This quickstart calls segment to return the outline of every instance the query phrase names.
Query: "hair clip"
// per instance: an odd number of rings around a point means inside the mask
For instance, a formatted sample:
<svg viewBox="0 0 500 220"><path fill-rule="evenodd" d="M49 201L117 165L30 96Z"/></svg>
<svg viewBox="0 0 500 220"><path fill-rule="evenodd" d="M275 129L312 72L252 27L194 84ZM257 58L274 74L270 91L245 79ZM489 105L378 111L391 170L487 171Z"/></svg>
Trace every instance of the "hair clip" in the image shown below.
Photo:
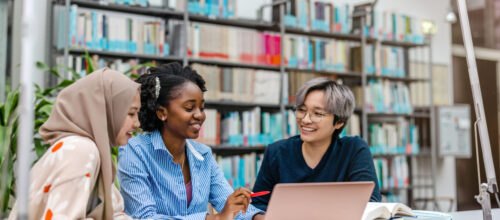
<svg viewBox="0 0 500 220"><path fill-rule="evenodd" d="M158 77L155 77L155 82L156 80L155 87L155 99L158 99L160 92L161 87L160 85L160 81Z"/></svg>

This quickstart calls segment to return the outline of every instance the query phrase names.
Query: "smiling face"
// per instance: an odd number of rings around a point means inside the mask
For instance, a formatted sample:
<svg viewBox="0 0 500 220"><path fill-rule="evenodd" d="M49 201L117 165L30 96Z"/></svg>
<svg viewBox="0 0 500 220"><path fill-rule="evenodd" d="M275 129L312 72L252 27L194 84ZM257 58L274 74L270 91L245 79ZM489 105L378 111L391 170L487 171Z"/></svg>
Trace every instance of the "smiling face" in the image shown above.
<svg viewBox="0 0 500 220"><path fill-rule="evenodd" d="M325 92L322 90L313 90L308 93L304 101L303 105L298 107L297 112L297 118L296 118L300 133L300 137L302 141L310 143L321 143L326 142L331 140L334 131L339 128L344 124L339 123L334 126L334 115L327 112L325 105Z"/></svg>
<svg viewBox="0 0 500 220"><path fill-rule="evenodd" d="M138 112L141 106L140 95L139 91L135 96L133 100L127 113L127 115L119 132L116 138L116 141L119 146L123 146L127 144L129 138L131 138L133 134L137 129L139 126L140 128L140 123L138 117Z"/></svg>
<svg viewBox="0 0 500 220"><path fill-rule="evenodd" d="M205 103L201 89L195 84L191 82L186 82L181 86L179 95L176 98L169 101L168 108L161 107L157 114L160 120L164 121L163 129L167 132L182 139L196 139L198 136L202 125L206 117L204 110Z"/></svg>

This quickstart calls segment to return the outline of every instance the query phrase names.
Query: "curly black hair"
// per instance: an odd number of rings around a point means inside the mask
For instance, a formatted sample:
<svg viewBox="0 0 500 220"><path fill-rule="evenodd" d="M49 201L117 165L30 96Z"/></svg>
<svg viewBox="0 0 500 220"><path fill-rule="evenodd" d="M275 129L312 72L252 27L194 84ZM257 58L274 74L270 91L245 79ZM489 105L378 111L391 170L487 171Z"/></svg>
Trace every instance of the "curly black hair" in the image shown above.
<svg viewBox="0 0 500 220"><path fill-rule="evenodd" d="M200 89L203 92L207 91L205 84L205 80L194 70L189 67L183 67L178 63L174 63L164 64L158 67L153 67L148 70L148 74L141 75L136 81L141 84L141 108L139 112L139 118L142 130L150 132L161 128L163 123L157 116L156 112L159 106L162 106L168 109L169 101L178 97L181 93L182 86L187 82L191 82L197 85ZM156 80L157 76L159 80L161 88L158 96L156 99Z"/></svg>

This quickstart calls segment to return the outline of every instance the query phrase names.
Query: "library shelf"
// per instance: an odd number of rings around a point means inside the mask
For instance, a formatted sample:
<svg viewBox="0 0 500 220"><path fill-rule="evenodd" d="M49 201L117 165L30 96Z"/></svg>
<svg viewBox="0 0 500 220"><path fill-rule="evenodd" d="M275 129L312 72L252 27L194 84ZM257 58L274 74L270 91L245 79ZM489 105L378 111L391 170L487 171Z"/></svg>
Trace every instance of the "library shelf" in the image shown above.
<svg viewBox="0 0 500 220"><path fill-rule="evenodd" d="M174 11L170 9L166 8L143 7L141 6L133 6L117 4L102 2L94 2L86 0L72 0L71 3L82 7L104 10L127 13L142 15L154 16L166 18L183 19L184 12L179 11ZM265 31L278 31L276 26L268 22L263 22L255 20L245 19L229 19L193 14L190 13L188 16L190 21L194 22L198 22L231 26L245 28L255 29Z"/></svg>
<svg viewBox="0 0 500 220"><path fill-rule="evenodd" d="M181 57L173 56L164 56L152 55L140 54L121 52L108 51L94 50L86 49L89 55L98 55L104 57L114 58L129 59L134 59L155 60L161 61L176 62L182 62L182 58ZM73 54L80 55L85 54L85 49L70 49L68 53Z"/></svg>
<svg viewBox="0 0 500 220"><path fill-rule="evenodd" d="M430 116L430 114L424 113L413 113L409 114L405 113L395 113L377 112L367 112L367 115L370 117L397 117L416 118L429 118Z"/></svg>
<svg viewBox="0 0 500 220"><path fill-rule="evenodd" d="M140 54L121 52L110 51L106 51L87 49L88 55L97 55L105 57L113 58L132 59L134 58L146 60L152 60L172 62L182 62L182 58L177 56L168 56L150 55ZM205 59L189 58L188 61L190 63L198 63L202 64L215 65L223 67L229 67L246 68L267 70L278 71L281 69L277 66L254 64L240 63L229 61L210 59ZM71 54L78 54L80 55L85 53L85 49L70 49L69 52Z"/></svg>
<svg viewBox="0 0 500 220"><path fill-rule="evenodd" d="M308 31L300 28L290 27L285 27L285 33L291 34L304 35L304 36L319 37L328 38L341 40L356 41L360 42L362 37L358 34L347 34L335 32L315 31L314 30Z"/></svg>
<svg viewBox="0 0 500 220"><path fill-rule="evenodd" d="M231 146L219 145L221 146L211 146L212 151L217 155L223 156L238 155L246 154L255 152L256 153L264 153L267 147L265 146L251 146L247 147Z"/></svg>
<svg viewBox="0 0 500 220"><path fill-rule="evenodd" d="M263 31L274 31L278 32L280 30L276 30L277 28L278 27L269 22L265 22L256 20L246 19L232 19L213 17L195 14L189 14L189 20L193 22L198 22L205 23L222 25L229 26L253 29Z"/></svg>
<svg viewBox="0 0 500 220"><path fill-rule="evenodd" d="M168 18L183 19L184 12L178 11L174 11L168 8L159 8L151 7L133 6L101 2L96 2L85 0L71 0L70 3L82 7L119 12ZM189 14L189 21L215 24L253 29L265 31L279 32L279 26L270 22L246 19L229 19L193 14ZM285 32L291 34L295 34L316 37L332 38L333 39L353 41L361 41L361 37L360 34L347 34L335 32L330 32L311 30L310 31L299 28L291 27L285 27ZM422 44L417 43L388 40L380 40L382 45L401 47L407 48L428 46L427 42ZM371 37L366 37L367 42L376 42L378 39Z"/></svg>
<svg viewBox="0 0 500 220"><path fill-rule="evenodd" d="M380 189L380 193L383 194L388 194L394 192L396 192L404 190L412 190L412 187L406 186L408 187L392 187Z"/></svg>
<svg viewBox="0 0 500 220"><path fill-rule="evenodd" d="M348 71L344 72L338 71L320 70L312 69L307 69L293 68L287 67L286 66L285 71L290 72L304 72L311 73L324 74L335 75L345 77L361 78L362 74L358 72L352 72Z"/></svg>
<svg viewBox="0 0 500 220"><path fill-rule="evenodd" d="M220 101L218 101L209 100L205 102L205 107L208 108L212 108L221 109L226 107L229 108L234 109L235 107L238 108L244 108L246 109L250 108L259 107L266 109L274 109L279 110L280 106L279 104L275 104L257 103L240 102L224 100Z"/></svg>
<svg viewBox="0 0 500 220"><path fill-rule="evenodd" d="M377 75L373 75L367 74L367 78L370 79L378 79L394 81L409 82L426 82L429 80L427 79L419 78L401 77L387 76Z"/></svg>
<svg viewBox="0 0 500 220"><path fill-rule="evenodd" d="M183 12L173 11L167 8L141 7L143 6L133 6L117 4L102 2L96 2L85 0L71 0L70 3L82 7L104 10L119 12L136 14L143 15L152 16L156 16L166 18L174 18L183 19Z"/></svg>
<svg viewBox="0 0 500 220"><path fill-rule="evenodd" d="M416 155L418 154L414 154L398 153L386 153L380 154L382 153L378 153L376 154L372 154L372 157L375 158L391 158L399 156L411 157Z"/></svg>
<svg viewBox="0 0 500 220"><path fill-rule="evenodd" d="M234 61L230 61L211 59L190 58L188 58L188 62L191 63L196 63L214 65L225 67L249 68L254 69L260 69L265 70L278 71L280 70L279 66L273 66L269 65L257 64L239 63Z"/></svg>
<svg viewBox="0 0 500 220"><path fill-rule="evenodd" d="M400 41L386 40L381 40L381 44L383 45L399 47L409 48L420 47L425 47L430 45L427 43L420 43L404 42Z"/></svg>

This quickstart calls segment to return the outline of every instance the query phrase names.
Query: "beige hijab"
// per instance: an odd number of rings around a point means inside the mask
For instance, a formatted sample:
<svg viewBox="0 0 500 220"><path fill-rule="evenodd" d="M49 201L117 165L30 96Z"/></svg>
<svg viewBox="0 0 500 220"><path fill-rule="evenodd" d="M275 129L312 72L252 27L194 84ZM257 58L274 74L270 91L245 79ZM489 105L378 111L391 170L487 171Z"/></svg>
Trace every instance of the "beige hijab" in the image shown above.
<svg viewBox="0 0 500 220"><path fill-rule="evenodd" d="M40 128L39 133L46 142L52 145L62 138L73 135L87 137L93 140L97 145L101 162L99 177L97 183L100 193L99 197L103 197L99 210L103 210L95 216L99 219L112 219L113 211L111 199L112 185L116 171L110 153L110 148L116 145L116 138L121 127L124 121L133 99L139 90L140 84L134 82L121 73L105 68L96 71L74 83L61 91L56 100L54 108L49 118Z"/></svg>

